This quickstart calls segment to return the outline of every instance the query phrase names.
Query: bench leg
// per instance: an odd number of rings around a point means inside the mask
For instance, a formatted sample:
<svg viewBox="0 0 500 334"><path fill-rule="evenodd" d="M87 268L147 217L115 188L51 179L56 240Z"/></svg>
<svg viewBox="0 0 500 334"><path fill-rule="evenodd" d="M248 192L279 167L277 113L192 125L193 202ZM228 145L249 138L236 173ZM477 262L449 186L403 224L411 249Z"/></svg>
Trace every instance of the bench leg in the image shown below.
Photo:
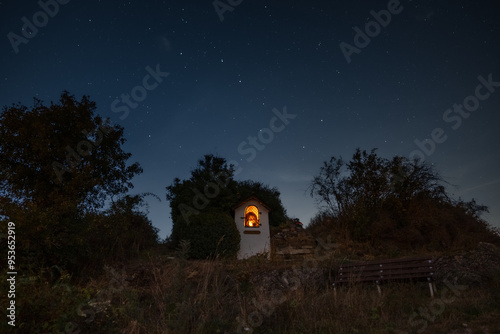
<svg viewBox="0 0 500 334"><path fill-rule="evenodd" d="M377 288L379 295L380 297L381 295L381 289L380 284L377 284Z"/></svg>
<svg viewBox="0 0 500 334"><path fill-rule="evenodd" d="M429 284L430 293L432 298L434 297L434 293L433 286L432 282L427 283Z"/></svg>

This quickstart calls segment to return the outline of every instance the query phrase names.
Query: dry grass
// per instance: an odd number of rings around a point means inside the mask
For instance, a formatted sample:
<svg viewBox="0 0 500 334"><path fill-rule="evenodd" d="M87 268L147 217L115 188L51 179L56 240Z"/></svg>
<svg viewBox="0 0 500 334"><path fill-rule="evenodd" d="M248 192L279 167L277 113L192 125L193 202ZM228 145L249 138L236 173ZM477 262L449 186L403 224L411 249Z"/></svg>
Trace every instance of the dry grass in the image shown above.
<svg viewBox="0 0 500 334"><path fill-rule="evenodd" d="M289 269L294 265L283 261L271 262L260 259L241 261L212 260L208 261L191 261L183 259L168 259L158 256L127 267L125 272L116 270L122 277L117 279L108 274L91 281L82 286L71 286L70 290L52 287L39 281L23 284L17 297L18 305L23 305L18 316L19 332L34 333L73 332L65 330L69 323L83 333L233 333L415 333L423 331L429 333L500 333L500 274L480 286L457 287L439 284L436 298L431 299L426 283L395 283L383 285L380 297L375 286L369 284L340 287L335 295L332 288L313 289L304 285L293 284L271 289L264 289L251 278L272 271ZM77 313L80 305L80 311L94 316L83 317ZM110 297L110 304L102 303L104 299L98 296ZM113 280L125 283L121 289Z"/></svg>

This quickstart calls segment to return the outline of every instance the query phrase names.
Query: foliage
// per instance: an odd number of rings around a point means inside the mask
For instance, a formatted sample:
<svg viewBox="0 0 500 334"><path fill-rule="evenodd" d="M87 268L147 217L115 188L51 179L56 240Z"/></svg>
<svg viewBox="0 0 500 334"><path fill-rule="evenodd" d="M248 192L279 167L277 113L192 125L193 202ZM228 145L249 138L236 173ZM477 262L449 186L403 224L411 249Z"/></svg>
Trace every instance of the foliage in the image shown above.
<svg viewBox="0 0 500 334"><path fill-rule="evenodd" d="M178 228L183 230L182 235L185 237L180 244L182 245L189 241L189 250L188 257L195 259L204 259L218 256L228 258L233 258L237 255L240 245L240 236L233 219L229 214L222 213L218 210L207 210L193 217L189 223L182 221L177 221Z"/></svg>
<svg viewBox="0 0 500 334"><path fill-rule="evenodd" d="M158 229L152 225L146 214L144 195L126 195L111 204L110 208L104 212L87 216L87 244L92 245L92 249L87 249L93 260L102 259L98 262L124 260L140 253L141 250L152 247L158 244Z"/></svg>
<svg viewBox="0 0 500 334"><path fill-rule="evenodd" d="M233 179L234 173L234 168L226 163L225 159L211 155L206 155L198 161L198 165L191 173L190 179L185 180L175 179L172 185L166 187L167 191L166 198L170 203L173 225L171 238L175 246L178 246L180 241L184 239L189 240L189 234L191 230L186 228L197 216L204 212L211 210L229 214L234 200L233 199L236 183Z"/></svg>
<svg viewBox="0 0 500 334"><path fill-rule="evenodd" d="M273 188L254 181L234 181L234 167L228 164L224 158L212 155L205 155L198 163L191 173L191 177L186 180L175 179L171 185L166 187L167 193L166 197L170 202L173 225L171 239L175 247L178 247L181 240L190 240L193 233L197 233L194 222L202 225L206 222L211 220L212 215L222 217L223 220L234 215L232 208L254 194L271 209L270 220L272 225L278 225L286 219L286 212L279 198L280 194L277 188ZM210 241L210 245L218 242L221 236L218 232L208 233L215 239ZM202 258L210 255L212 251L197 255ZM231 226L235 225L233 218ZM205 231L206 226L200 227ZM190 247L195 247L192 242ZM232 250L227 252L232 254Z"/></svg>
<svg viewBox="0 0 500 334"><path fill-rule="evenodd" d="M63 92L58 105L53 103L49 106L44 106L40 100L35 99L34 106L30 109L19 104L4 108L0 120L0 165L1 195L10 202L21 203L36 203L41 207L48 207L64 198L65 207L75 206L80 212L102 207L109 196L124 193L133 186L130 181L133 176L142 172L138 163L125 166L131 155L120 148L125 142L123 135L123 128L117 125L111 127L98 116L93 115L97 105L86 96L79 101L67 92Z"/></svg>
<svg viewBox="0 0 500 334"><path fill-rule="evenodd" d="M389 159L378 157L375 149L369 152L357 149L350 161L346 162L340 157L333 157L320 168L320 172L311 182L310 193L318 202L322 209L320 213L311 223L310 230L320 234L333 229L337 235L345 239L385 246L390 242L396 247L409 248L426 245L432 249L443 249L451 247L469 247L479 240L499 243L500 239L492 231L488 224L480 218L481 213L487 212L487 207L477 204L475 200L467 202L450 198L445 189L445 183L438 173L433 167L418 160L411 161L400 156Z"/></svg>
<svg viewBox="0 0 500 334"><path fill-rule="evenodd" d="M269 222L270 226L278 226L286 221L287 219L286 211L281 202L279 188L269 186L255 181L247 180L238 182L237 187L237 192L238 204L252 196L256 196L260 200L270 209L269 216Z"/></svg>
<svg viewBox="0 0 500 334"><path fill-rule="evenodd" d="M438 173L429 166L417 160L413 161L397 155L391 161L377 156L374 149L369 153L358 148L349 162L345 162L342 157L338 158L334 156L320 168L320 173L311 181L310 192L311 196L316 198L318 202L324 205L323 210L334 216L340 216L351 214L353 210L361 210L367 213L377 209L387 198L394 198L406 205L411 198L422 196L440 200L447 198L441 179Z"/></svg>
<svg viewBox="0 0 500 334"><path fill-rule="evenodd" d="M125 262L124 270L115 269L115 275L100 275L83 285L75 285L61 277L53 287L37 278L30 280L19 280L16 304L19 314L16 321L16 328L19 333L201 333L234 333L238 332L275 333L404 333L408 332L449 333L461 328L473 333L498 333L500 329L500 276L493 274L477 285L463 285L451 279L446 283L437 282L437 295L430 298L427 282L413 282L409 283L391 282L382 286L382 294L372 285L356 284L329 289L311 289L308 282L301 279L302 274L313 269L282 261L265 264L251 261L212 260L208 261L186 261L179 259L166 260L164 256L155 255L139 265ZM4 271L0 276L2 291L7 291L9 285ZM8 333L13 330L4 320L0 325L0 332ZM7 294L1 294L0 302L3 306L8 304ZM339 258L329 265L336 269L343 261Z"/></svg>
<svg viewBox="0 0 500 334"><path fill-rule="evenodd" d="M96 104L84 95L80 101L66 91L61 94L59 102L46 105L36 98L33 106L29 108L20 104L4 107L0 119L0 218L15 222L17 233L22 236L22 247L18 247L18 256L23 259L19 261L30 270L57 264L75 272L93 261L117 254L130 246L128 242L137 250L155 240L156 231L152 227L145 215L134 209L142 200L142 196L122 197L132 186L131 179L143 171L138 163L126 164L132 154L123 151L121 146L125 143L123 128L117 125L112 126L95 113ZM101 211L113 198L119 198L108 211Z"/></svg>

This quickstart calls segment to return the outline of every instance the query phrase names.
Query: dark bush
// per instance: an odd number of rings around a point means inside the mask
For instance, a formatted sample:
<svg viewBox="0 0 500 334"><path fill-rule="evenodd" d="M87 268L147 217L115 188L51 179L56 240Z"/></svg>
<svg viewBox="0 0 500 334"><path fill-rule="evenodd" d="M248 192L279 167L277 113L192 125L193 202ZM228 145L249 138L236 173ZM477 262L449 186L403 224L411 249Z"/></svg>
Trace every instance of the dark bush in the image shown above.
<svg viewBox="0 0 500 334"><path fill-rule="evenodd" d="M228 214L214 210L210 210L191 217L189 223L182 222L182 228L177 230L178 233L176 237L182 240L186 240L190 242L190 246L189 257L196 259L204 259L217 256L228 258L233 258L237 255L240 245L240 234L232 217Z"/></svg>
<svg viewBox="0 0 500 334"><path fill-rule="evenodd" d="M313 235L318 236L331 233L344 243L354 242L369 243L372 248L386 250L394 249L403 250L424 249L434 251L469 249L474 247L481 241L500 245L500 238L496 231L480 216L489 209L473 200L467 201L453 199L446 191L446 182L433 166L417 160L411 161L406 158L397 156L390 159L378 157L374 150L368 152L357 149L351 160L347 162L341 158L333 157L320 168L320 172L312 181L310 191L312 196L318 200L322 210L312 221L308 228Z"/></svg>

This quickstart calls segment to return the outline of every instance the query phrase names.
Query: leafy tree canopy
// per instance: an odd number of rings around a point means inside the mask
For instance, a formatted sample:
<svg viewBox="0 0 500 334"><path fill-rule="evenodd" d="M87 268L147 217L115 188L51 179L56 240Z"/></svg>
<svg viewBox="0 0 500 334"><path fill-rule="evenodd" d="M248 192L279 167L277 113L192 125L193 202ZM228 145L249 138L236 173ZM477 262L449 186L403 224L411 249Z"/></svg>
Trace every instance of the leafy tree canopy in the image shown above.
<svg viewBox="0 0 500 334"><path fill-rule="evenodd" d="M79 102L73 95L65 91L61 95L58 103L45 104L36 98L32 107L16 104L4 107L0 116L0 215L3 219L15 222L18 233L23 236L23 247L18 250L19 255L27 259L24 263L37 266L66 265L75 268L90 261L114 256L119 240L129 240L139 248L156 240L156 231L144 215L137 208L141 206L142 195L126 196L127 191L133 187L131 179L143 171L138 163L127 164L131 154L123 151L122 146L125 142L123 128L117 125L112 126L95 113L96 104L84 95ZM114 203L108 211L101 210L114 199ZM98 253L102 248L107 251ZM124 238L127 233L130 238Z"/></svg>
<svg viewBox="0 0 500 334"><path fill-rule="evenodd" d="M233 166L228 165L225 159L212 155L206 155L198 161L198 165L191 171L191 178L182 181L176 177L171 185L166 187L167 193L166 198L170 202L172 219L174 223L181 220L189 222L191 216L199 214L202 211L208 209L214 209L229 213L234 201L234 196L237 184L234 180L234 170Z"/></svg>
<svg viewBox="0 0 500 334"><path fill-rule="evenodd" d="M29 108L20 104L4 107L0 119L0 195L4 201L13 202L24 205L31 203L41 207L51 207L55 202L59 207L62 203L74 206L83 211L101 208L109 197L125 193L132 187L131 178L143 171L138 163L127 166L127 161L132 154L123 151L121 147L125 142L123 135L123 128L117 125L111 126L100 117L95 115L96 104L85 95L79 102L66 91L62 93L58 104L43 105L41 100L36 99L33 107Z"/></svg>
<svg viewBox="0 0 500 334"><path fill-rule="evenodd" d="M374 149L370 152L362 151L358 148L350 161L346 162L340 157L333 156L328 162L324 162L318 175L313 178L310 187L310 195L317 200L323 210L334 216L341 216L347 214L351 214L353 210L361 207L367 211L375 211L387 198L395 198L407 205L410 199L419 196L425 196L437 200L444 200L448 198L443 185L444 182L439 175L432 167L417 160L412 161L400 156L396 156L391 160L379 157Z"/></svg>
<svg viewBox="0 0 500 334"><path fill-rule="evenodd" d="M333 156L330 160L325 162L310 184L310 195L317 200L322 211L312 222L310 229L324 232L327 227L335 231L341 238L362 241L370 241L374 244L380 244L388 240L398 240L398 244L403 247L409 247L417 245L431 244L433 248L441 248L453 245L470 245L478 241L499 241L498 237L481 217L482 212L487 212L487 207L477 204L475 200L468 202L452 199L446 191L445 182L433 167L418 160L411 161L404 157L396 156L391 159L379 157L374 149L369 152L358 148L353 155L351 160L346 162L340 157Z"/></svg>
<svg viewBox="0 0 500 334"><path fill-rule="evenodd" d="M166 197L170 202L173 225L171 239L177 246L181 240L191 240L196 232L193 222L214 221L214 215L219 214L222 221L226 221L224 217L231 217L232 225L234 225L232 208L244 200L253 195L259 198L271 209L270 216L270 224L278 225L286 220L286 212L279 198L280 194L278 190L254 181L234 181L234 167L223 158L212 155L205 155L193 170L189 179L183 180L176 178L171 185L166 187L167 193ZM210 255L193 249L196 245L191 244L191 249L198 254ZM213 235L219 240L223 235Z"/></svg>

